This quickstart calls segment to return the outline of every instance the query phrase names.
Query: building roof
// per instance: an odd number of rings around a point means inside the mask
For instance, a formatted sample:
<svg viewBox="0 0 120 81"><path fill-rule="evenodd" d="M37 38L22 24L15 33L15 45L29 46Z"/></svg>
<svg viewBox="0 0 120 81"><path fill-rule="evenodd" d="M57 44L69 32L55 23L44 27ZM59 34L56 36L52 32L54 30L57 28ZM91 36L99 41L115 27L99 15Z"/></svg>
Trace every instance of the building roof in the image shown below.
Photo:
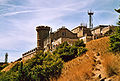
<svg viewBox="0 0 120 81"><path fill-rule="evenodd" d="M60 27L62 28L57 29L57 31L53 32L50 33L53 34L54 34L60 31L61 30L67 30L73 34L76 35L78 34L74 33L73 33L68 29L64 26Z"/></svg>
<svg viewBox="0 0 120 81"><path fill-rule="evenodd" d="M71 30L71 31L75 30L75 29L84 27L87 28L87 26L78 26Z"/></svg>
<svg viewBox="0 0 120 81"><path fill-rule="evenodd" d="M91 31L95 30L99 28L104 28L110 26L108 25L99 25L97 26L92 29L91 30Z"/></svg>

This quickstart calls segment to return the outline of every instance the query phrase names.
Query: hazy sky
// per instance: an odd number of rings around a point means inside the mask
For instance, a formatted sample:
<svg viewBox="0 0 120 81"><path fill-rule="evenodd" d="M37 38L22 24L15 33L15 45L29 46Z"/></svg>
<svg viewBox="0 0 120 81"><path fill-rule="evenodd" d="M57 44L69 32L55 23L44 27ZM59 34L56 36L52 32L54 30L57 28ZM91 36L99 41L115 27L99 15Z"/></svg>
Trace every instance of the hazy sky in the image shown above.
<svg viewBox="0 0 120 81"><path fill-rule="evenodd" d="M79 25L81 24L79 23L87 23L88 25L88 18L87 11L90 10L94 11L93 20L94 27L100 24L103 24L116 25L117 19L118 21L118 16L119 14L114 11L114 9L118 9L120 4L119 5L120 1L118 0L0 0L0 61L4 61L4 55L7 51L8 52L9 60L9 62L13 61L17 59L23 55L21 54L27 51L36 47L36 32L35 27L41 25L47 25L53 28L53 31L62 26L66 26L70 30Z"/></svg>

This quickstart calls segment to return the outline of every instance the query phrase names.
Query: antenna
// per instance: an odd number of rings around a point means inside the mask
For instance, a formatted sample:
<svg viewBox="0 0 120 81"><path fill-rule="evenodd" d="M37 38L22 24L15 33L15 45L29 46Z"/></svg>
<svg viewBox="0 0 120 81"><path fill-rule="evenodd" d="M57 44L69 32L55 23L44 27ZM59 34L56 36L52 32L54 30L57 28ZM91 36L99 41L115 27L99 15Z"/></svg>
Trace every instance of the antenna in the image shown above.
<svg viewBox="0 0 120 81"><path fill-rule="evenodd" d="M95 13L90 10L89 12L88 10L89 20L89 28L93 28L92 17L92 15Z"/></svg>

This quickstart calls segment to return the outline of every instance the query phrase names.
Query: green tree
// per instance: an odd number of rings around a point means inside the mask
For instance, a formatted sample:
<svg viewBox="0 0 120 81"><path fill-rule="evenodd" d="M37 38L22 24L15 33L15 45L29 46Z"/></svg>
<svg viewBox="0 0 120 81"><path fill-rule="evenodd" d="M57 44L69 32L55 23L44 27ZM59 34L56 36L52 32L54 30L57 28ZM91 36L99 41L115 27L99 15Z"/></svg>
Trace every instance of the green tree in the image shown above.
<svg viewBox="0 0 120 81"><path fill-rule="evenodd" d="M84 40L79 40L75 42L72 46L70 45L66 42L63 43L57 47L57 49L52 53L56 55L57 55L61 58L62 58L63 61L66 62L73 59L74 58L79 56L87 51L86 47L85 49L85 45L83 41Z"/></svg>
<svg viewBox="0 0 120 81"><path fill-rule="evenodd" d="M8 53L6 53L5 56L5 63L7 63L8 59Z"/></svg>
<svg viewBox="0 0 120 81"><path fill-rule="evenodd" d="M119 16L119 20L117 24L119 25L116 27L116 30L114 34L110 36L110 51L117 52L119 52L120 50L120 14ZM115 11L119 12L117 13L120 13L120 9L119 9Z"/></svg>

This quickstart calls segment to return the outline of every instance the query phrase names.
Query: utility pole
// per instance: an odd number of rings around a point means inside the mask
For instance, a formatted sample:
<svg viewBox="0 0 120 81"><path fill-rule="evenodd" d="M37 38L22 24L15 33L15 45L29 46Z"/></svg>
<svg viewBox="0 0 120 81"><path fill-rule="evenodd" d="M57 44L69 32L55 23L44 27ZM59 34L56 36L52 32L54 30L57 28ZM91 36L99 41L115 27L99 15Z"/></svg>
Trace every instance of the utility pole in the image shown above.
<svg viewBox="0 0 120 81"><path fill-rule="evenodd" d="M89 12L88 10L89 20L89 28L93 28L92 17L92 15L95 13L90 10Z"/></svg>
<svg viewBox="0 0 120 81"><path fill-rule="evenodd" d="M8 53L6 53L5 56L5 63L7 63L8 59Z"/></svg>

